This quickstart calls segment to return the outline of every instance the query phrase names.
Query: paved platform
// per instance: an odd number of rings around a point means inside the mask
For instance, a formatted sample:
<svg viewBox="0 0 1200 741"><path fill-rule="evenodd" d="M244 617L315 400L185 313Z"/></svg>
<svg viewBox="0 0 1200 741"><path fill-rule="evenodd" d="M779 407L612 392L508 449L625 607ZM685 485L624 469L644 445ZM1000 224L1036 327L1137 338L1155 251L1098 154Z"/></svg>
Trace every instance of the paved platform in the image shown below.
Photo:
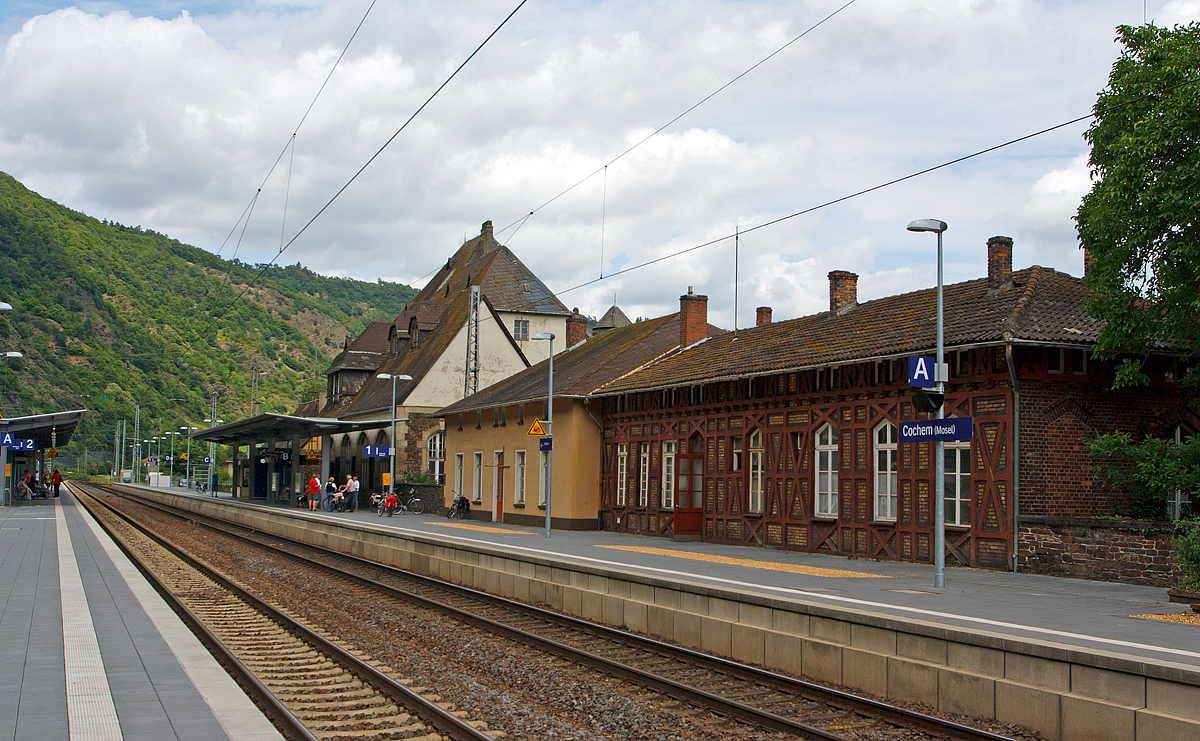
<svg viewBox="0 0 1200 741"><path fill-rule="evenodd" d="M907 621L951 627L1054 644L1090 654L1115 654L1142 661L1200 670L1200 626L1133 617L1138 615L1189 612L1188 606L1168 602L1167 589L1039 575L948 567L944 589L933 588L933 566L695 542L677 543L666 539L606 532L554 531L548 540L543 529L485 522L449 520L442 516L401 514L385 519L366 509L355 513L331 513L281 507L299 516L355 521L458 544L484 546L542 558L751 593L881 615Z"/></svg>
<svg viewBox="0 0 1200 741"><path fill-rule="evenodd" d="M19 503L0 509L0 740L58 741L67 739L105 741L265 741L283 738L64 488L63 498Z"/></svg>

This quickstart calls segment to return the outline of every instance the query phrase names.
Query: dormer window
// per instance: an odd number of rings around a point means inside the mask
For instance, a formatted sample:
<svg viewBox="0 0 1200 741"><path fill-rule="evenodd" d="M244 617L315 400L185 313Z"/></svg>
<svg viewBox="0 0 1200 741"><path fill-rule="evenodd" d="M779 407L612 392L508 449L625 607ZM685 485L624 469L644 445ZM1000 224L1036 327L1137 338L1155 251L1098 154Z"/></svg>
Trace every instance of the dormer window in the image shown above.
<svg viewBox="0 0 1200 741"><path fill-rule="evenodd" d="M418 321L414 316L409 323L409 331L411 347L415 348L418 346L419 334Z"/></svg>

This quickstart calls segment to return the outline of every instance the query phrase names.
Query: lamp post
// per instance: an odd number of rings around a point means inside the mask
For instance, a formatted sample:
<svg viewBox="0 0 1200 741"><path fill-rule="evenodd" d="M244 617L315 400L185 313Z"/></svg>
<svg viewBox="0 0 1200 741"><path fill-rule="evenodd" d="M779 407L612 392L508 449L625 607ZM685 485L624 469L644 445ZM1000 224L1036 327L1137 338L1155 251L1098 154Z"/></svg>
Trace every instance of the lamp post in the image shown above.
<svg viewBox="0 0 1200 741"><path fill-rule="evenodd" d="M385 379L392 379L391 426L391 432L389 454L390 461L389 482L389 490L394 493L396 491L395 482L395 463L397 447L396 442L396 385L397 381L413 381L412 377L408 375L396 375L384 373L379 373L376 378Z"/></svg>
<svg viewBox="0 0 1200 741"><path fill-rule="evenodd" d="M549 351L547 417L547 437L551 439L550 448L546 452L545 492L546 490L545 537L551 538L551 491L552 469L553 431L553 392L554 366L553 341L556 336L552 333L539 333L530 338L534 340L547 340L549 344Z"/></svg>
<svg viewBox="0 0 1200 741"><path fill-rule="evenodd" d="M188 426L183 426L179 429L186 432L188 436L187 453L187 464L185 467L185 473L188 483L187 487L189 491L193 488L193 477L191 472L192 466L190 451L191 437L191 433L199 429L199 428Z"/></svg>
<svg viewBox="0 0 1200 741"><path fill-rule="evenodd" d="M944 387L947 374L944 362L943 285L943 245L942 234L949 227L945 222L934 219L920 219L911 222L906 229L913 232L933 232L937 234L937 297L935 380L937 393L943 399L936 413L936 419L944 419ZM945 477L944 442L940 440L936 441L935 467L934 588L945 587L945 559L944 546L945 524Z"/></svg>
<svg viewBox="0 0 1200 741"><path fill-rule="evenodd" d="M211 496L215 497L217 496L215 476L216 457L215 453L216 441L209 440L208 473L207 473ZM219 424L223 424L225 420L209 418L204 421L209 424L209 429ZM213 399L213 408L215 413L216 403L216 395L214 392Z"/></svg>

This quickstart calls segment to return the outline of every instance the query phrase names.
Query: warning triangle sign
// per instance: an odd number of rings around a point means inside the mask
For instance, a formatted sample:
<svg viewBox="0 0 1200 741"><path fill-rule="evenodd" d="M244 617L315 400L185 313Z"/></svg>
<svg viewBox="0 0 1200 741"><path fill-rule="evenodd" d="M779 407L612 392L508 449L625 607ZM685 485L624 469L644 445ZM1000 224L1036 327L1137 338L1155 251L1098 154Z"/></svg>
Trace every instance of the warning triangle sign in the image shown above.
<svg viewBox="0 0 1200 741"><path fill-rule="evenodd" d="M528 432L528 436L534 436L543 437L547 435L540 420L535 419L535 420Z"/></svg>

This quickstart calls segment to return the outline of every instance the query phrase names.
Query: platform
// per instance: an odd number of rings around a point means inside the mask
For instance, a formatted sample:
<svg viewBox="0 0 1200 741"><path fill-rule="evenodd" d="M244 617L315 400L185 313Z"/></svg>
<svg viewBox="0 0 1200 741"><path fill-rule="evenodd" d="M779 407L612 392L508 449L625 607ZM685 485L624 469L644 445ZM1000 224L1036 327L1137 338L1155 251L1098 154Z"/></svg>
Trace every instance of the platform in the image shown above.
<svg viewBox="0 0 1200 741"><path fill-rule="evenodd" d="M63 498L27 501L0 508L0 740L61 741L82 739L100 741L269 741L283 738L63 486Z"/></svg>

